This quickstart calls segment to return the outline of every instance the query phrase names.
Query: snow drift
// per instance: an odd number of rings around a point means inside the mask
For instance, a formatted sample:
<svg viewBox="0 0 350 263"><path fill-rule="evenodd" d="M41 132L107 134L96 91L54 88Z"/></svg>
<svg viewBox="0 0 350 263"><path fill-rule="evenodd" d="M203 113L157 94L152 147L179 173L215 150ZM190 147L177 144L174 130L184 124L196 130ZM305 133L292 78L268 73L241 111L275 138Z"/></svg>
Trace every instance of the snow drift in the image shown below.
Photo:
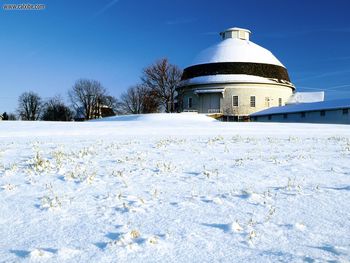
<svg viewBox="0 0 350 263"><path fill-rule="evenodd" d="M157 113L153 114L145 114L125 115L109 117L100 119L93 120L90 122L121 121L134 121L146 123L162 122L163 123L173 123L171 124L179 123L181 124L185 122L187 123L189 122L193 123L194 122L216 122L216 120L203 114L191 113L179 113L181 114L175 113L170 114L162 113Z"/></svg>

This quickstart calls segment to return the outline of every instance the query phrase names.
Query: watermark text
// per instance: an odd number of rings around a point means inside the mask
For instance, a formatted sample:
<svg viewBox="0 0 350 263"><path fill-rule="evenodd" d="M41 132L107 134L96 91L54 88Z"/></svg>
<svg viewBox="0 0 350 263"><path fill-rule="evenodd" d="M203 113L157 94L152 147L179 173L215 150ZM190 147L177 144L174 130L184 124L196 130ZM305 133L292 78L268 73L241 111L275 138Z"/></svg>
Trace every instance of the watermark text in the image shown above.
<svg viewBox="0 0 350 263"><path fill-rule="evenodd" d="M25 10L35 10L35 11L39 10L43 10L46 8L45 4L36 4L23 3L19 4L3 4L2 9L8 11Z"/></svg>

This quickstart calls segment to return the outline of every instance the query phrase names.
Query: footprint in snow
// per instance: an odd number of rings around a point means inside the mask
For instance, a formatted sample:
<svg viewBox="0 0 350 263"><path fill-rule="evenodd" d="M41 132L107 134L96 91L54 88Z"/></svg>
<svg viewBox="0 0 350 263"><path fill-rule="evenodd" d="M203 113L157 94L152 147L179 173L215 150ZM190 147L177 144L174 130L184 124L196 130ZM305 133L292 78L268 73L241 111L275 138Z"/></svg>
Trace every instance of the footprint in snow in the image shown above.
<svg viewBox="0 0 350 263"><path fill-rule="evenodd" d="M306 227L303 223L299 222L298 222L294 224L280 224L279 226L287 228L288 230L292 230L295 229L300 231L304 231L306 228Z"/></svg>
<svg viewBox="0 0 350 263"><path fill-rule="evenodd" d="M201 201L205 202L206 203L214 203L219 205L223 204L223 200L222 202L221 198L217 197L212 198L203 196L201 196Z"/></svg>
<svg viewBox="0 0 350 263"><path fill-rule="evenodd" d="M69 259L75 256L80 253L80 251L75 249L67 248L63 248L59 249L57 253L59 258L60 258L64 260Z"/></svg>
<svg viewBox="0 0 350 263"><path fill-rule="evenodd" d="M220 224L212 223L214 224L203 223L205 224L201 224L205 226L214 228L222 230L225 234L226 233L232 232L232 225L231 223L227 224Z"/></svg>
<svg viewBox="0 0 350 263"><path fill-rule="evenodd" d="M23 258L27 257L30 253L30 251L22 250L10 250L9 252L14 254L18 257Z"/></svg>
<svg viewBox="0 0 350 263"><path fill-rule="evenodd" d="M311 248L319 249L334 255L339 256L343 255L347 255L347 249L346 247L336 246L329 244L325 244L321 246L315 246L317 247L311 246Z"/></svg>
<svg viewBox="0 0 350 263"><path fill-rule="evenodd" d="M265 203L263 202L265 201L263 196L257 193L249 191L243 190L242 190L240 194L235 195L235 196L244 200L246 200L250 202L255 205L261 204Z"/></svg>

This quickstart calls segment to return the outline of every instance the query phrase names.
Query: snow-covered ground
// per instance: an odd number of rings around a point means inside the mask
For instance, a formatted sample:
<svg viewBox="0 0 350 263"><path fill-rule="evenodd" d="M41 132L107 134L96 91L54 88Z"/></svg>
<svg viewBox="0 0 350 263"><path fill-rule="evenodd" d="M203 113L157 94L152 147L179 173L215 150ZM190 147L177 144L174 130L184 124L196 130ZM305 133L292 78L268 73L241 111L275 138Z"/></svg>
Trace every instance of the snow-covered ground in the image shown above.
<svg viewBox="0 0 350 263"><path fill-rule="evenodd" d="M251 123L221 123L200 115L189 114L159 115L117 117L103 121L80 123L21 122L0 122L0 262L198 262L349 262L350 255L350 126L340 125Z"/></svg>

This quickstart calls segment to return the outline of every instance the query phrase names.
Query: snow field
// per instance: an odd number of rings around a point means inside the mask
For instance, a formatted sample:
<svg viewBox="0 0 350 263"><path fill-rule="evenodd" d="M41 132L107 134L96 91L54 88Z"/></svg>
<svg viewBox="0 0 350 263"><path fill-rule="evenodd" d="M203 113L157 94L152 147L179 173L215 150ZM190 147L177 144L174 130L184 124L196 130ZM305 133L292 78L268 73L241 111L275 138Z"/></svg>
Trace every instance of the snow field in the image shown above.
<svg viewBox="0 0 350 263"><path fill-rule="evenodd" d="M163 116L141 118L134 120L72 124L24 123L16 122L2 126L0 148L0 261L7 262L215 262L269 262L273 261L294 262L348 262L350 258L349 232L350 228L349 200L350 196L350 134L347 127L339 125L271 124L233 124L194 119L194 123L179 119L172 123Z"/></svg>

